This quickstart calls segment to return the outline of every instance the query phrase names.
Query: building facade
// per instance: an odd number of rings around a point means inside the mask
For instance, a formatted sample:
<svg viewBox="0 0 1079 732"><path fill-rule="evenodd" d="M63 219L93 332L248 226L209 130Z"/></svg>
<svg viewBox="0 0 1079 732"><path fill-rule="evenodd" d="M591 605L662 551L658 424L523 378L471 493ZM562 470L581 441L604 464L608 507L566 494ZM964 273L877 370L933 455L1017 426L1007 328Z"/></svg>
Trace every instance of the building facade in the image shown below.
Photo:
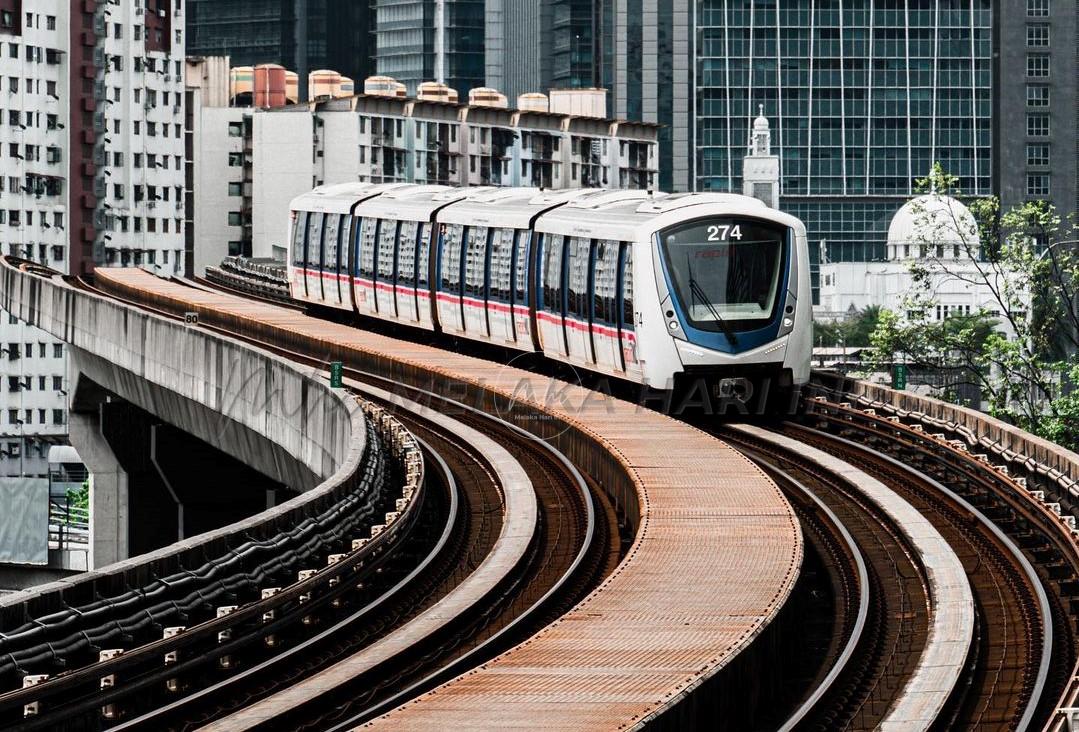
<svg viewBox="0 0 1079 732"><path fill-rule="evenodd" d="M252 254L256 257L283 257L289 204L294 197L316 186L354 181L381 183L403 182L449 185L529 186L560 189L586 187L653 189L658 173L657 130L654 125L494 107L475 106L371 95L271 110L258 110L252 114L250 143ZM214 157L218 167L224 166L228 158L224 151ZM227 172L203 174L225 178Z"/></svg>
<svg viewBox="0 0 1079 732"><path fill-rule="evenodd" d="M973 0L961 3L925 0L897 3L868 0L715 0L687 1L613 0L614 42L610 75L600 63L602 85L610 88L612 115L660 123L660 187L666 190L741 190L740 166L760 104L772 124L773 147L781 160L781 208L805 220L812 242L826 241L833 261L883 261L891 216L915 191L915 180L926 176L935 160L958 178L964 196L999 195L1005 206L1032 199L1049 199L1064 213L1077 208L1076 58L1078 5L1050 0Z"/></svg>
<svg viewBox="0 0 1079 732"><path fill-rule="evenodd" d="M613 78L614 38L614 6L611 0L488 0L486 7L486 85L503 91L510 100L531 92L547 93L553 89L608 88Z"/></svg>
<svg viewBox="0 0 1079 732"><path fill-rule="evenodd" d="M306 86L309 72L321 69L333 69L351 78L362 79L374 72L374 29L371 3L352 0L188 0L187 20L189 37L188 53L201 56L230 56L235 66L252 66L264 63L276 63L298 72L300 99L307 99Z"/></svg>
<svg viewBox="0 0 1079 732"><path fill-rule="evenodd" d="M405 85L409 95L415 95L421 82L433 80L444 83L456 90L463 100L471 89L484 86L486 69L485 55L486 21L484 0L374 0L376 64L377 74L392 77ZM536 43L539 39L533 38L529 43Z"/></svg>
<svg viewBox="0 0 1079 732"><path fill-rule="evenodd" d="M1079 61L1079 4L1049 0L1000 0L999 44L1000 52L995 85L998 93L994 101L995 138L1001 141L994 163L994 176L999 183L996 190L1005 209L1028 200L1045 199L1052 201L1062 214L1079 210Z"/></svg>
<svg viewBox="0 0 1079 732"><path fill-rule="evenodd" d="M5 254L23 257L70 274L86 274L98 266L142 265L163 274L173 272L182 260L182 107L183 11L167 0L115 0L111 2L56 0L0 0L0 162L0 248ZM48 446L67 440L67 383L65 345L0 312L0 475L47 475Z"/></svg>

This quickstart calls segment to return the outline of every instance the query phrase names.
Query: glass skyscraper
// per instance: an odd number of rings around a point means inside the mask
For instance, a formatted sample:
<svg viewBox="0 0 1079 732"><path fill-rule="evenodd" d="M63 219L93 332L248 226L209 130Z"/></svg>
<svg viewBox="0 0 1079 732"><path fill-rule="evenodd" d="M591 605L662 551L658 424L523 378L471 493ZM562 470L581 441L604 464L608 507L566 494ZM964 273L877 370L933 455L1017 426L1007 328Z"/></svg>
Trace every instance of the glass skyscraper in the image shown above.
<svg viewBox="0 0 1079 732"><path fill-rule="evenodd" d="M937 159L956 177L964 194L975 196L993 194L993 16L991 0L910 0L903 2L876 0L701 0L697 6L695 127L696 155L693 164L693 186L699 190L739 190L742 159L759 104L772 124L773 146L781 157L782 208L806 221L813 244L825 240L831 261L871 261L885 258L886 229L894 211L914 193L914 180L925 176Z"/></svg>
<svg viewBox="0 0 1079 732"><path fill-rule="evenodd" d="M440 80L456 90L462 100L467 100L469 90L485 85L485 9L483 0L373 0L377 54L377 73L389 76L406 85L409 94L414 95L420 82Z"/></svg>

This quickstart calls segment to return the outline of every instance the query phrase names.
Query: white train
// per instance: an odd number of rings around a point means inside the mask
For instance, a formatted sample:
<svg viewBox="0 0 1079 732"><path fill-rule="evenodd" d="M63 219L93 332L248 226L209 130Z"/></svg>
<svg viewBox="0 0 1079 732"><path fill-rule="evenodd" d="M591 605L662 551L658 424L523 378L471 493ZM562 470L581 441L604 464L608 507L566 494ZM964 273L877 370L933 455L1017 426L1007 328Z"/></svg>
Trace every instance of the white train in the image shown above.
<svg viewBox="0 0 1079 732"><path fill-rule="evenodd" d="M548 191L517 188L454 188L428 185L351 183L322 187L294 199L291 206L289 279L292 295L298 301L525 351L656 389L705 384L708 391L700 397L746 400L765 391L789 390L808 381L811 355L811 303L806 232L802 222L749 197L716 193L666 194L621 190Z"/></svg>

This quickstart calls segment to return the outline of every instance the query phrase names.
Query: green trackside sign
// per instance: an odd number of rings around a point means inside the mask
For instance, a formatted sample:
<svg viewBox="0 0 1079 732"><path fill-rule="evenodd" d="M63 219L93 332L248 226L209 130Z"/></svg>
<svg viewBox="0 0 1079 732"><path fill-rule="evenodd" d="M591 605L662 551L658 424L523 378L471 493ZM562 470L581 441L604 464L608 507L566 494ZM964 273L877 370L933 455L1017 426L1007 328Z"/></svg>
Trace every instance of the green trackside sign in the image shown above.
<svg viewBox="0 0 1079 732"><path fill-rule="evenodd" d="M892 388L899 390L905 390L907 383L907 364L895 364L893 368Z"/></svg>
<svg viewBox="0 0 1079 732"><path fill-rule="evenodd" d="M343 385L343 364L339 361L330 362L329 371L330 369L330 384L331 388L341 388Z"/></svg>

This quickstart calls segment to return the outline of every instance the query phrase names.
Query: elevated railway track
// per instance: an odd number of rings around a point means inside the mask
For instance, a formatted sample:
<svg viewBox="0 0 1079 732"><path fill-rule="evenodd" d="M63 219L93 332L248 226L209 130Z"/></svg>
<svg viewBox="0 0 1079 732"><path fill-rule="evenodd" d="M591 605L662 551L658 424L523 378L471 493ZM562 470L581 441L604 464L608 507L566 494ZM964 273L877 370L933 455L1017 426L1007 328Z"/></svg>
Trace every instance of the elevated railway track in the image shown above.
<svg viewBox="0 0 1079 732"><path fill-rule="evenodd" d="M93 297L173 320L198 312L197 328L316 370L328 360L344 360L347 393L399 427L422 453L425 479L412 534L425 538L388 547L299 604L294 629L266 622L254 599L212 622L236 618L225 637L208 633L200 664L156 668L84 666L87 681L117 668L107 690L83 686L81 723L87 728L338 729L500 728L545 723L581 729L722 727L732 729L1065 729L1075 697L1079 567L1073 502L1079 489L1076 457L977 415L924 399L818 374L797 421L748 427L691 417L680 422L563 383L556 404L527 398L550 388L551 378L317 319L293 309L215 289L213 282L167 284L136 273L107 273ZM40 704L32 728L73 703L55 683L61 676L0 696L0 702ZM532 519L524 520L507 492L514 484L533 499ZM520 553L492 560L512 533ZM142 647L129 643L120 658L135 658Z"/></svg>

